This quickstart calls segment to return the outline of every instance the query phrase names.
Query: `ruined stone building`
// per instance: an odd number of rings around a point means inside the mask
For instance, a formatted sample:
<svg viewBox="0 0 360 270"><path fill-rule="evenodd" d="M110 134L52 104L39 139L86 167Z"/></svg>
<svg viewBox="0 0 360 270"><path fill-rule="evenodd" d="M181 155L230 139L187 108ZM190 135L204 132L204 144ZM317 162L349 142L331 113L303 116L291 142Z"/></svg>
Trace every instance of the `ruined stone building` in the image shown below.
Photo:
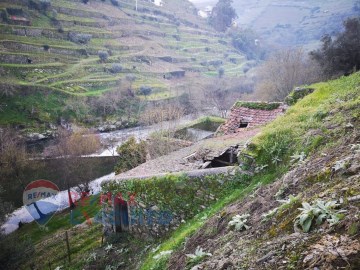
<svg viewBox="0 0 360 270"><path fill-rule="evenodd" d="M231 110L230 114L226 122L218 128L217 134L227 135L230 134L242 132L244 129L258 126L263 125L272 121L278 116L284 113L288 105L280 102L273 102L269 103L263 102L242 102L238 101L240 102L235 103Z"/></svg>

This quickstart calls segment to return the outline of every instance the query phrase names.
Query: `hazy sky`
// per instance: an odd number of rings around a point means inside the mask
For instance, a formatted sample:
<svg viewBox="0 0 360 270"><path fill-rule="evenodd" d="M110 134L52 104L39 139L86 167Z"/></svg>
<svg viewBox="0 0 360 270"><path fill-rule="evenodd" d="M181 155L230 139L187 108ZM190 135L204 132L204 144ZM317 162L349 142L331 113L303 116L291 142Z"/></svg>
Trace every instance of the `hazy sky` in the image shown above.
<svg viewBox="0 0 360 270"><path fill-rule="evenodd" d="M194 3L196 4L211 3L209 4L215 3L218 1L216 0L189 0L189 1Z"/></svg>

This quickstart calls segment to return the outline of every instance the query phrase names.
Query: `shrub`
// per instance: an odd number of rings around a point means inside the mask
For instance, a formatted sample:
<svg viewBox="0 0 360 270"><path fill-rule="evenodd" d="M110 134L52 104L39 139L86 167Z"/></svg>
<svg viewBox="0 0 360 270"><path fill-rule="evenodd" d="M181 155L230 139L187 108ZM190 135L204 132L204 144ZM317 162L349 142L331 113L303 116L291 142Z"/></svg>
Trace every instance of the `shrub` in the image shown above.
<svg viewBox="0 0 360 270"><path fill-rule="evenodd" d="M101 61L104 62L108 59L109 55L107 51L98 51L98 55Z"/></svg>
<svg viewBox="0 0 360 270"><path fill-rule="evenodd" d="M125 143L118 147L116 151L119 155L119 159L115 169L116 174L132 169L145 162L146 162L146 143L143 141L137 143L135 138L133 137L132 137L125 142Z"/></svg>
<svg viewBox="0 0 360 270"><path fill-rule="evenodd" d="M90 0L82 0L82 3L87 4L89 1Z"/></svg>
<svg viewBox="0 0 360 270"><path fill-rule="evenodd" d="M28 4L28 5L30 9L35 9L43 13L48 10L51 6L51 4L50 0L37 0L39 1L34 0L30 0Z"/></svg>
<svg viewBox="0 0 360 270"><path fill-rule="evenodd" d="M79 33L70 32L68 35L69 40L76 43L82 44L86 44L91 40L92 36L91 34L87 34Z"/></svg>
<svg viewBox="0 0 360 270"><path fill-rule="evenodd" d="M110 70L111 73L120 73L123 69L123 68L120 64L116 63L112 64L112 66Z"/></svg>
<svg viewBox="0 0 360 270"><path fill-rule="evenodd" d="M41 0L39 1L40 7L40 9L44 11L49 9L51 7L51 3L50 0Z"/></svg>
<svg viewBox="0 0 360 270"><path fill-rule="evenodd" d="M224 74L225 71L223 67L220 67L218 71L218 75L220 79L221 78L225 75Z"/></svg>
<svg viewBox="0 0 360 270"><path fill-rule="evenodd" d="M58 32L62 34L63 32L64 34L64 30L62 26L60 26L57 30Z"/></svg>
<svg viewBox="0 0 360 270"><path fill-rule="evenodd" d="M152 88L148 86L141 86L139 91L140 95L142 95L147 96L151 94L152 90Z"/></svg>
<svg viewBox="0 0 360 270"><path fill-rule="evenodd" d="M119 4L118 0L111 0L111 3L115 6L119 6Z"/></svg>
<svg viewBox="0 0 360 270"><path fill-rule="evenodd" d="M47 45L43 45L43 49L46 51L49 51L50 47L50 46L46 44Z"/></svg>

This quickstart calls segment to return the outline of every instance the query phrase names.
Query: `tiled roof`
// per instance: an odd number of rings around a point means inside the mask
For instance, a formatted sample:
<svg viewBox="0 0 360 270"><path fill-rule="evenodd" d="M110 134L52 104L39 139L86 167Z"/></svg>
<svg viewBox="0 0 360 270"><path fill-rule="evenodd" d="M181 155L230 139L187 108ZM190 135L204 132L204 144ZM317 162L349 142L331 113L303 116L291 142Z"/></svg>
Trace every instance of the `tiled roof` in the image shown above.
<svg viewBox="0 0 360 270"><path fill-rule="evenodd" d="M247 122L247 128L263 125L272 121L278 116L284 113L287 106L282 103L277 109L269 110L256 109L252 109L244 107L238 107L234 106L231 110L228 120L219 128L218 132L224 134L224 135L241 132L245 128L240 128L240 124L243 123L245 126Z"/></svg>

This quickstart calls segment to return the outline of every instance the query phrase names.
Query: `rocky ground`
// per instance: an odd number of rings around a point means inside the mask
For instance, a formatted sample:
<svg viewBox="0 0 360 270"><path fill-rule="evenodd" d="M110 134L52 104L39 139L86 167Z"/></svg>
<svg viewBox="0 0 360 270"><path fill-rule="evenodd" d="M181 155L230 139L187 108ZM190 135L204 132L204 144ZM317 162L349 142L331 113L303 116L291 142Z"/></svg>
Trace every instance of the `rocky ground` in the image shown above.
<svg viewBox="0 0 360 270"><path fill-rule="evenodd" d="M227 207L220 213L207 221L204 227L187 240L184 248L172 255L168 269L190 269L194 270L209 269L316 269L360 269L360 218L359 214L360 204L360 196L354 196L360 192L360 131L355 129L345 133L339 144L330 149L318 153L302 163L294 164L292 169L280 179L271 185L255 188L252 195ZM297 210L303 202L312 203L318 199L326 202L335 201L339 204L337 210L343 213L340 222L332 226L327 221L320 225L312 224L310 233L305 233L293 222L301 211ZM234 215L249 214L247 224L250 228L237 231L229 226L229 222ZM196 266L189 264L188 254L194 254L197 247L200 247L212 256L204 256ZM289 204L279 200L289 198L290 194L295 197ZM268 212L277 209L276 213L264 217Z"/></svg>
<svg viewBox="0 0 360 270"><path fill-rule="evenodd" d="M133 169L115 176L118 179L133 177L142 177L154 175L162 173L188 171L199 169L204 162L203 159L210 159L220 154L229 147L238 145L243 146L245 142L259 133L260 129L256 128L245 130L241 133L211 138L200 141L191 146L182 149L161 157L149 161Z"/></svg>

